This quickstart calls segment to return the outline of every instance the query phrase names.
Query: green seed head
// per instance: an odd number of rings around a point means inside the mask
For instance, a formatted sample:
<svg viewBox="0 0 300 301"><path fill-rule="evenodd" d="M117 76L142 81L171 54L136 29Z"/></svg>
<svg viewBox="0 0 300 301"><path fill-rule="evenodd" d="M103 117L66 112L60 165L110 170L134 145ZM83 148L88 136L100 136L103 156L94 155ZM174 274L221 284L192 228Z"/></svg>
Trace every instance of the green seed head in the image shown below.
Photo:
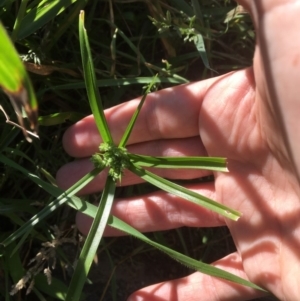
<svg viewBox="0 0 300 301"><path fill-rule="evenodd" d="M129 162L127 150L122 147L118 147L113 144L109 143L102 143L99 147L100 152L93 155L91 160L96 168L100 168L109 167L109 175L116 181L121 179L124 169L128 167Z"/></svg>

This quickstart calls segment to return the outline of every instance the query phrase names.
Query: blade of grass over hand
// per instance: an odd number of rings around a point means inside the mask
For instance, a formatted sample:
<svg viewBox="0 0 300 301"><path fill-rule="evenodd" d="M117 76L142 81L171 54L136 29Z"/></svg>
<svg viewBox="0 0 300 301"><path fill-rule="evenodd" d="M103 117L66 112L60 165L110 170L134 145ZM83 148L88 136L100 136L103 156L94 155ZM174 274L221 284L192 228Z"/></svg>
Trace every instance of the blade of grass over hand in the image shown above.
<svg viewBox="0 0 300 301"><path fill-rule="evenodd" d="M103 110L100 94L97 87L96 82L96 77L90 49L88 38L86 31L84 27L84 11L81 11L79 17L79 35L81 54L84 73L85 83L90 104L95 120L97 126L100 134L104 142L113 142L108 126Z"/></svg>
<svg viewBox="0 0 300 301"><path fill-rule="evenodd" d="M131 133L134 125L142 107L148 94L149 93L150 93L152 88L155 83L156 76L155 76L150 83L147 88L141 100L132 117L124 133L118 146L119 147L125 147Z"/></svg>
<svg viewBox="0 0 300 301"><path fill-rule="evenodd" d="M28 230L33 228L37 224L44 219L50 214L67 201L90 182L98 175L101 169L94 169L83 177L77 182L72 186L60 195L53 201L43 208L40 212L35 215L29 220L21 227L14 232L7 238L2 242L0 244L5 247L18 238L25 234Z"/></svg>
<svg viewBox="0 0 300 301"><path fill-rule="evenodd" d="M228 172L227 166L227 162L226 158L212 157L155 157L140 155L132 154L128 154L128 155L132 163L136 165L146 167L169 168L186 168L201 169L218 171L223 172Z"/></svg>
<svg viewBox="0 0 300 301"><path fill-rule="evenodd" d="M178 75L174 73L173 74L173 70L166 70L166 68L162 68L146 62L145 65L150 68L158 72L158 74L166 75L167 76L172 76L172 77L180 80L184 83L188 83L189 81L183 77ZM179 68L181 68L180 66Z"/></svg>
<svg viewBox="0 0 300 301"><path fill-rule="evenodd" d="M81 292L89 271L100 242L109 217L111 208L114 198L114 194L116 185L112 177L108 176L106 183L100 202L97 212L85 242L76 266L67 294L66 301L76 301L80 299Z"/></svg>
<svg viewBox="0 0 300 301"><path fill-rule="evenodd" d="M213 276L228 280L239 284L263 291L263 289L253 283L246 280L230 273L193 259L189 257L175 251L169 248L151 240L140 232L126 223L114 216L110 215L107 223L109 226L119 230L129 235L131 235L160 250L160 251L164 252L177 261L178 261L184 265L192 268L197 270L202 273ZM70 206L93 218L95 217L98 208L94 205L81 199L76 198L73 203L66 203Z"/></svg>
<svg viewBox="0 0 300 301"><path fill-rule="evenodd" d="M174 259L182 264L191 268L197 270L202 273L215 277L221 278L238 284L256 289L265 292L265 290L253 283L237 276L228 272L210 265L191 258L187 256L155 242L151 240L141 233L129 225L112 215L109 219L108 225L119 230L135 237L147 243L165 253Z"/></svg>
<svg viewBox="0 0 300 301"><path fill-rule="evenodd" d="M242 214L239 212L221 204L195 192L185 188L177 184L173 183L150 172L141 168L136 165L129 165L128 169L146 181L163 190L175 195L206 208L233 220L238 220Z"/></svg>

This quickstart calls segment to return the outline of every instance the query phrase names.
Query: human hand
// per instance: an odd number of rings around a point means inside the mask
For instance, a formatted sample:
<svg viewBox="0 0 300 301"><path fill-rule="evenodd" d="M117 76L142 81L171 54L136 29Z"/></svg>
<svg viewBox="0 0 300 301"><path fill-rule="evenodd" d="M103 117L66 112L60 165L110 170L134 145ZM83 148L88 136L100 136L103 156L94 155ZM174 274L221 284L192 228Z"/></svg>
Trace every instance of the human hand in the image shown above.
<svg viewBox="0 0 300 301"><path fill-rule="evenodd" d="M200 82L160 91L149 95L129 141L130 152L159 156L179 155L192 156L220 156L228 158L229 173L214 173L215 182L189 186L189 188L244 213L238 222L226 220L216 214L163 192L157 192L150 195L120 200L114 203L112 213L141 231L153 231L185 226L197 227L228 225L238 251L212 264L249 280L270 291L281 300L298 300L300 293L298 282L299 274L300 221L299 184L296 174L300 166L295 155L298 141L292 139L297 131L291 131L290 122L294 128L299 128L299 121L293 117L298 108L292 102L297 94L297 86L300 73L294 67L296 57L287 55L284 51L297 51L288 43L272 44L279 39L271 36L278 35L286 40L286 26L281 36L283 19L277 26L278 11L274 7L267 13L263 10L259 11L259 5L266 9L272 6L270 1L253 1L252 12L259 35L253 68ZM147 287L133 294L129 300L200 300L226 300L246 300L260 296L260 292L195 272L188 277ZM87 158L96 152L101 141L92 117L87 117L69 129L64 136L65 149L71 155L80 159L65 166L58 172L57 180L61 187L67 188L91 169L92 165ZM115 142L120 139L139 100L135 100L107 110L106 114ZM161 170L160 175L173 179L194 178L207 175L204 171ZM91 193L102 189L105 175L101 175L83 190L82 194ZM295 1L272 1L295 6L283 11L295 17L299 13L300 7ZM84 234L88 231L90 220L82 215L78 215L78 226ZM122 179L122 186L137 183L138 178L126 173ZM264 52L262 42L264 38L268 41L268 58ZM287 31L294 44L298 42L293 31ZM106 235L119 235L112 229L108 229ZM288 107L280 113L282 105ZM269 25L274 31L268 30Z"/></svg>

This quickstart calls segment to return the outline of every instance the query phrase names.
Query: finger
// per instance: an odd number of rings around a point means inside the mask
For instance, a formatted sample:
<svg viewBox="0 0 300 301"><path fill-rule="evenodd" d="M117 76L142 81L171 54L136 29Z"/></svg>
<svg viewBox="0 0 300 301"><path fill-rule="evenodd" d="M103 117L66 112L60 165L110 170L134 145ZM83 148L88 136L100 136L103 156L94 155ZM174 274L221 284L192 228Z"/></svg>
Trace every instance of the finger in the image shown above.
<svg viewBox="0 0 300 301"><path fill-rule="evenodd" d="M213 277L198 272L183 278L157 284L147 287L135 292L129 297L127 301L196 301L202 300L219 301L239 301L248 300L259 297L264 296L265 293L221 279ZM212 265L246 279L248 279L243 269L241 258L237 253L233 253L212 264Z"/></svg>
<svg viewBox="0 0 300 301"><path fill-rule="evenodd" d="M113 205L111 213L138 230L142 232L165 230L186 226L191 227L212 227L226 225L223 218L210 210L206 209L188 201L163 191L157 191L147 195L138 196L120 200L116 200ZM188 185L187 188L199 193L210 198L215 198L215 193L214 184L210 182L196 185ZM92 219L85 215L77 214L77 225L79 229L83 234L87 234L91 225ZM106 228L105 236L110 236L125 235L115 229L111 228Z"/></svg>
<svg viewBox="0 0 300 301"><path fill-rule="evenodd" d="M199 139L199 137L192 137L185 139L178 139L162 140L154 142L148 142L136 144L129 146L128 151L137 154L157 156L205 156L207 155L203 145ZM58 186L64 189L68 188L93 169L93 164L88 158L82 159L71 162L63 166L57 173L56 177ZM170 169L162 169L156 168L152 170L156 174L169 179L192 179L210 175L211 172L202 170L192 169L182 169L178 170ZM102 190L108 172L102 172L99 176L82 190L79 194L87 194L97 192ZM125 186L142 182L142 180L130 172L125 172L122 178L120 185Z"/></svg>
<svg viewBox="0 0 300 301"><path fill-rule="evenodd" d="M211 79L201 82L165 89L148 95L129 139L129 143L136 143L153 140L168 138L182 138L195 136L199 134L198 127L198 118L201 102L208 87L217 79ZM64 147L68 154L75 157L86 157L96 152L101 141L98 130L91 115L80 121L68 129L63 138ZM114 140L118 142L121 138L136 108L141 99L136 99L131 101L106 110L105 115Z"/></svg>

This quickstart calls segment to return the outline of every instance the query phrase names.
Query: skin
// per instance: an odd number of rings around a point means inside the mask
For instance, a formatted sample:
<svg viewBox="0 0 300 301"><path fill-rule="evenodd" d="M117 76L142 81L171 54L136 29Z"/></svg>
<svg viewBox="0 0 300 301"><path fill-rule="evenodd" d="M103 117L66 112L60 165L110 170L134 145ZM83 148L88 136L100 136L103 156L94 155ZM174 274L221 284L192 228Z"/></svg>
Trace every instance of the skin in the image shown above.
<svg viewBox="0 0 300 301"><path fill-rule="evenodd" d="M282 300L298 300L300 293L299 279L300 271L300 204L299 200L300 190L299 181L300 159L296 155L300 150L300 142L297 131L300 127L298 98L300 93L300 48L299 29L300 2L283 0L240 1L251 13L257 32L257 42L253 67L207 80L164 90L149 95L129 142L129 150L136 153L165 156L170 155L203 155L227 157L229 173L214 173L215 179L213 183L193 185L188 187L244 213L238 222L231 221L163 192L116 201L111 212L141 231L154 231L184 226L199 227L228 225L238 251L212 264L256 283ZM142 289L132 294L128 300L190 301L207 300L248 300L261 296L260 292L198 273L183 278L154 285ZM64 135L64 145L67 153L79 159L62 167L57 174L58 185L66 189L92 168L88 157L97 151L100 139L92 117L87 117L73 126ZM115 142L119 140L138 102L134 100L105 111ZM210 174L203 171L176 171L161 170L158 174L170 178L193 178ZM80 193L85 194L101 190L106 176L102 174ZM85 234L88 230L91 222L85 215L78 215L77 221L79 229ZM127 172L122 179L122 185L130 185L140 181ZM106 235L121 235L113 229L106 229Z"/></svg>

